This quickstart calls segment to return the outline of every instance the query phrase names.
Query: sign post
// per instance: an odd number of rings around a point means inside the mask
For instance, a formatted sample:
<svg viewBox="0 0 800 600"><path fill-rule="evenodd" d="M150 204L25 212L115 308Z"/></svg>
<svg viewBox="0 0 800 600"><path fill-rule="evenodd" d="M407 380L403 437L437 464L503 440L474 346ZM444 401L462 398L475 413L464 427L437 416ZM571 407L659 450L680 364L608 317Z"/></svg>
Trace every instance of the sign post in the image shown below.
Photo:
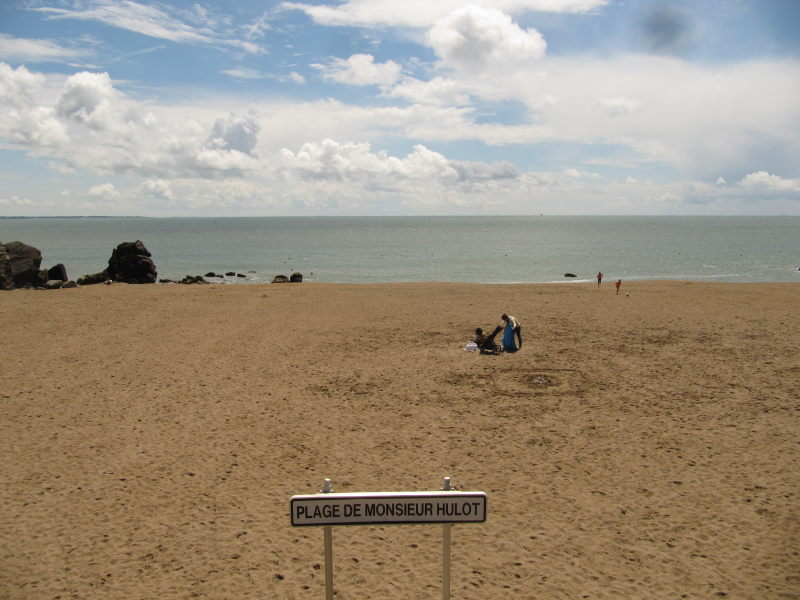
<svg viewBox="0 0 800 600"><path fill-rule="evenodd" d="M451 532L452 524L446 522L443 526L443 559L442 582L442 596L443 600L449 600L450 596L450 554ZM443 481L443 491L451 491L451 482L450 477L445 477Z"/></svg>
<svg viewBox="0 0 800 600"><path fill-rule="evenodd" d="M326 600L334 600L333 581L333 562L332 529L331 525L324 526L324 542L325 564L325 576ZM322 493L327 494L332 492L331 480L327 478L324 480Z"/></svg>
<svg viewBox="0 0 800 600"><path fill-rule="evenodd" d="M324 530L326 594L326 600L333 600L333 571L332 526L338 525L433 524L438 523L443 525L442 594L443 600L450 600L450 546L452 525L456 523L485 523L487 511L487 498L485 493L480 491L457 491L451 487L450 477L445 477L442 491L347 493L332 493L331 480L326 478L320 494L292 496L290 500L291 525L296 526L323 526Z"/></svg>

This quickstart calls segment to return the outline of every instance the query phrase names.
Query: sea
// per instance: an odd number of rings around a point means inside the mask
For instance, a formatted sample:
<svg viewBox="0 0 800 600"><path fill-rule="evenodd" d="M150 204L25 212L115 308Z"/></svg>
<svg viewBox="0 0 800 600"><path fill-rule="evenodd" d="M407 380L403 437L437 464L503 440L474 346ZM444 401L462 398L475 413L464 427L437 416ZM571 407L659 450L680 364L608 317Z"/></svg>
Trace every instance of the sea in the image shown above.
<svg viewBox="0 0 800 600"><path fill-rule="evenodd" d="M0 218L0 242L20 241L38 248L43 254L42 269L63 263L71 280L105 269L113 249L121 243L141 240L152 256L160 279L178 280L187 275L234 272L242 275L213 280L231 284L270 283L276 275L303 274L304 281L338 283L424 282L466 282L500 284L593 281L599 271L606 280L670 280L740 282L800 282L800 216L541 216L275 217L188 218L92 217Z"/></svg>

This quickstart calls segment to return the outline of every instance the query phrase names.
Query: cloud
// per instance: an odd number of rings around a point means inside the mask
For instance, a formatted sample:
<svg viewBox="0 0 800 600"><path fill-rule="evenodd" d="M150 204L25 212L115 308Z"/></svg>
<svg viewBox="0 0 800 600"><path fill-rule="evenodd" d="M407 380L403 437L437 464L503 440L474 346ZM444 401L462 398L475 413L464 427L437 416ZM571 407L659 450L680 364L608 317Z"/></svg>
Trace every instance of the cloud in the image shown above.
<svg viewBox="0 0 800 600"><path fill-rule="evenodd" d="M39 91L45 86L45 79L42 75L30 72L23 66L13 69L4 63L0 63L0 136L34 152L48 153L68 142L68 135L65 125L57 118L56 111L51 107L38 105L37 98Z"/></svg>
<svg viewBox="0 0 800 600"><path fill-rule="evenodd" d="M22 67L14 69L0 62L0 135L34 156L45 156L63 172L82 170L102 174L133 174L146 177L240 177L245 171L257 168L261 162L256 151L261 124L254 110L233 111L223 118L208 111L178 109L174 111L130 99L116 89L107 73L79 72L63 80L59 91L55 78L47 79Z"/></svg>
<svg viewBox="0 0 800 600"><path fill-rule="evenodd" d="M0 197L0 205L8 207L31 207L35 205L35 203L29 199L15 195L8 197Z"/></svg>
<svg viewBox="0 0 800 600"><path fill-rule="evenodd" d="M595 147L596 159L604 155L601 146L624 147L644 161L668 165L693 177L715 178L721 175L729 179L753 171L753 160L777 173L791 173L797 168L793 157L800 155L800 139L794 133L800 120L800 60L757 61L716 65L695 65L673 57L650 55L625 55L602 59L582 57L546 58L536 62L536 69L522 68L496 76L489 69L480 74L459 73L459 88L470 95L476 108L483 102L515 101L527 107L528 115L513 125L471 123L459 130L468 139L479 139L493 145L524 143L566 142Z"/></svg>
<svg viewBox="0 0 800 600"><path fill-rule="evenodd" d="M609 116L614 117L630 115L639 107L640 102L626 97L614 97L612 98L598 98L597 103Z"/></svg>
<svg viewBox="0 0 800 600"><path fill-rule="evenodd" d="M468 72L483 72L487 70L505 71L544 57L547 43L535 29L522 30L509 16L496 9L469 5L454 11L436 22L427 35L427 41L439 57L444 66Z"/></svg>
<svg viewBox="0 0 800 600"><path fill-rule="evenodd" d="M467 105L470 101L470 96L459 81L452 79L440 77L436 77L428 81L423 81L412 78L407 78L384 94L389 97L402 98L412 103L429 104L444 106L453 105L459 106Z"/></svg>
<svg viewBox="0 0 800 600"><path fill-rule="evenodd" d="M777 192L785 192L800 193L800 179L788 179L763 171L757 171L749 174L739 181L737 185L747 188L759 189Z"/></svg>
<svg viewBox="0 0 800 600"><path fill-rule="evenodd" d="M429 184L436 182L469 183L491 180L513 179L519 176L517 169L509 163L490 164L481 162L466 162L450 160L440 153L433 151L421 144L414 145L413 151L403 158L394 157L383 151L373 152L370 143L340 143L330 139L319 142L310 142L303 145L296 154L286 148L282 152L284 163L284 173L292 172L301 178L312 178L316 180L349 181L371 180L377 177L409 181L425 181Z"/></svg>
<svg viewBox="0 0 800 600"><path fill-rule="evenodd" d="M139 191L152 201L157 201L164 204L173 205L176 199L171 182L163 179L148 179L141 183L139 187Z"/></svg>
<svg viewBox="0 0 800 600"><path fill-rule="evenodd" d="M262 79L266 77L264 74L254 69L244 67L240 67L235 69L228 69L220 71L223 74L227 75L236 79L249 80Z"/></svg>
<svg viewBox="0 0 800 600"><path fill-rule="evenodd" d="M120 192L116 189L114 185L110 183L105 183L93 187L89 189L88 195L106 200L112 200L119 199L121 196Z"/></svg>
<svg viewBox="0 0 800 600"><path fill-rule="evenodd" d="M397 81L401 71L401 66L391 60L384 63L375 63L373 55L365 54L355 54L346 59L333 59L327 67L323 67L325 78L341 83L358 86L377 85L389 85Z"/></svg>
<svg viewBox="0 0 800 600"><path fill-rule="evenodd" d="M251 110L241 114L233 113L224 119L220 118L215 121L211 135L207 145L217 149L237 151L251 156L257 143L257 139L260 128L255 110Z"/></svg>
<svg viewBox="0 0 800 600"><path fill-rule="evenodd" d="M83 3L74 1L70 8L40 7L33 10L50 14L52 19L92 20L145 35L150 37L178 42L210 43L215 41L211 30L205 29L197 29L177 19L156 7L141 4L128 0L96 0Z"/></svg>
<svg viewBox="0 0 800 600"><path fill-rule="evenodd" d="M110 118L111 106L117 96L107 73L80 72L68 78L56 106L57 113L64 118L83 123L95 129L102 129L106 127Z"/></svg>
<svg viewBox="0 0 800 600"><path fill-rule="evenodd" d="M599 59L542 58L533 69L521 69L501 75L466 73L424 81L407 78L382 90L383 96L409 100L408 106L360 105L329 99L313 102L265 101L247 106L234 94L223 101L169 104L126 96L106 73L81 72L71 76L45 75L0 63L0 138L5 147L24 151L68 174L74 183L90 174L102 177L86 200L106 201L120 191L102 185L115 175L140 178L117 199L175 212L237 210L332 213L344 206L355 212L380 213L379 206L393 207L395 212L466 210L516 212L654 212L674 210L707 214L757 209L757 198L777 198L782 208L797 201L796 160L800 144L794 135L800 112L793 99L799 96L800 64L794 61L697 66L664 56L641 55ZM568 156L551 171L524 171L510 162L515 157L546 153L568 149ZM514 125L485 119L494 101L507 101L523 107ZM645 170L655 167L696 183L690 187L652 184ZM453 160L442 148L454 148L465 157L490 153L505 160ZM38 206L53 200L13 190L4 194L30 198ZM449 94L475 104L456 106L438 101ZM378 147L412 147L406 154L389 153ZM53 194L57 203L78 209L73 200ZM664 81L681 94L664 94ZM738 185L713 184L719 176ZM588 164L602 165L598 173L587 172Z"/></svg>
<svg viewBox="0 0 800 600"><path fill-rule="evenodd" d="M319 24L331 26L357 26L362 27L391 26L421 28L428 28L437 20L458 9L464 5L463 0L407 0L400 2L393 0L350 0L336 6L322 4L316 5L294 2L284 2L281 7L287 10L299 10L304 12ZM581 13L588 12L608 4L608 0L484 0L480 3L483 7L496 9L512 14L518 14L534 11L565 13Z"/></svg>
<svg viewBox="0 0 800 600"><path fill-rule="evenodd" d="M63 46L53 41L37 39L18 38L0 32L0 60L15 61L24 63L61 62L77 59L84 55L81 51Z"/></svg>
<svg viewBox="0 0 800 600"><path fill-rule="evenodd" d="M69 19L94 21L157 39L162 39L177 43L224 45L240 49L250 53L264 53L264 49L255 43L224 30L224 20L214 20L202 6L195 4L192 10L184 11L165 5L148 5L128 0L69 0L58 7L48 6L32 8L31 10L48 14L50 19Z"/></svg>

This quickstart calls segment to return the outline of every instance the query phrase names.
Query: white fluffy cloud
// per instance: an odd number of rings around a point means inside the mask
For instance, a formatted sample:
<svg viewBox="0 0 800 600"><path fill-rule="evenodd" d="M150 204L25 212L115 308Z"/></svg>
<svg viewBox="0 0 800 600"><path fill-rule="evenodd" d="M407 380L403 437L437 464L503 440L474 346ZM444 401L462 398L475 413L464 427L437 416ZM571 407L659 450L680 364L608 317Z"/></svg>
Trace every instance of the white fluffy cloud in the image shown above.
<svg viewBox="0 0 800 600"><path fill-rule="evenodd" d="M408 106L361 106L330 99L313 102L265 102L244 108L235 97L217 105L163 105L126 96L105 73L78 73L69 77L47 76L0 63L0 136L4 145L47 160L71 188L92 189L81 206L67 196L43 198L0 186L7 212L67 212L58 203L84 212L128 203L125 214L139 214L136 205L181 214L235 211L332 214L343 209L355 212L458 211L610 213L617 212L742 212L741 206L757 206L760 198L778 198L782 209L800 200L798 179L787 178L797 167L780 163L800 154L800 143L793 135L800 111L792 100L800 95L800 64L790 61L696 68L673 58L632 56L605 60L540 59L536 67L499 76L463 74L424 81L406 78L395 88L386 87L382 95L411 101ZM518 143L568 142L588 148L586 160L554 171L522 171L508 161L453 160L441 149L456 141L504 147L503 156ZM642 160L667 165L721 184L651 184L641 172L625 172L616 182L587 171L586 164L602 164L596 149L607 143L617 148L619 161L606 157L604 165L635 169ZM470 100L515 101L526 109L514 125L492 120L476 106L465 104ZM400 145L414 148L405 155L378 149ZM664 94L664 81L680 93ZM751 149L760 149L755 163Z"/></svg>
<svg viewBox="0 0 800 600"><path fill-rule="evenodd" d="M424 81L412 78L407 78L386 92L387 97L402 98L412 103L440 105L444 106L451 105L462 106L470 103L470 97L461 83L453 79L436 77L428 81Z"/></svg>
<svg viewBox="0 0 800 600"><path fill-rule="evenodd" d="M445 66L469 72L482 72L489 70L505 72L543 57L546 50L546 42L535 29L523 30L512 21L511 17L496 9L472 5L468 5L454 11L436 22L427 34L427 40Z"/></svg>
<svg viewBox="0 0 800 600"><path fill-rule="evenodd" d="M515 167L509 163L487 164L489 163L454 161L420 144L414 146L413 151L404 158L397 158L384 151L373 152L370 143L340 143L330 139L319 142L305 143L296 154L287 149L282 150L285 171L304 177L337 181L360 181L377 177L417 182L424 181L428 185L436 182L469 184L491 180L506 180L516 178L519 174Z"/></svg>
<svg viewBox="0 0 800 600"><path fill-rule="evenodd" d="M112 85L111 80L107 73L99 73L81 72L72 76L67 80L60 98L56 106L57 113L64 118L85 124L95 129L104 129L110 124L112 103L119 98Z"/></svg>
<svg viewBox="0 0 800 600"><path fill-rule="evenodd" d="M738 178L751 171L754 157L777 172L792 173L795 167L794 157L800 155L800 139L795 134L800 118L800 61L765 61L706 66L692 64L665 56L628 55L608 59L570 58L543 58L534 69L521 69L495 77L489 69L478 76L462 72L456 87L479 102L515 102L527 109L527 120L510 125L487 123L462 128L465 139L476 138L493 145L560 142L623 147L643 161L668 165L698 178Z"/></svg>
<svg viewBox="0 0 800 600"><path fill-rule="evenodd" d="M120 198L121 196L120 192L115 187L112 183L105 183L93 187L89 189L89 195L95 197L107 200L114 200Z"/></svg>
<svg viewBox="0 0 800 600"><path fill-rule="evenodd" d="M0 135L32 154L43 155L55 160L63 172L80 169L98 173L131 174L149 177L177 177L189 175L204 178L239 175L260 165L256 150L260 128L257 116L251 109L209 121L202 114L203 122L182 110L174 114L135 101L116 90L107 73L80 72L65 79L56 100L51 101L45 78L22 67L14 69L0 62Z"/></svg>
<svg viewBox="0 0 800 600"><path fill-rule="evenodd" d="M464 0L405 0L401 3L394 0L349 0L339 5L333 6L322 4L316 5L294 2L284 2L281 6L286 9L302 10L320 24L335 26L360 26L364 27L385 26L393 26L427 28L437 20L465 5ZM587 12L608 4L608 0L482 0L481 5L488 8L494 8L512 14L533 11L540 11L562 13L576 13Z"/></svg>
<svg viewBox="0 0 800 600"><path fill-rule="evenodd" d="M171 205L175 203L176 198L171 181L162 179L147 179L140 186L140 191L149 199L161 203Z"/></svg>
<svg viewBox="0 0 800 600"><path fill-rule="evenodd" d="M746 175L739 183L739 185L746 188L753 188L767 190L775 192L785 192L800 193L800 179L788 179L763 171L759 171Z"/></svg>
<svg viewBox="0 0 800 600"><path fill-rule="evenodd" d="M398 79L401 71L400 65L390 60L384 63L375 63L373 56L368 54L355 54L346 59L334 59L327 67L323 67L325 78L341 83L358 86L377 85L387 85L395 83Z"/></svg>
<svg viewBox="0 0 800 600"><path fill-rule="evenodd" d="M66 143L69 139L65 127L58 119L52 106L40 106L37 102L37 93L44 87L45 79L42 75L32 73L23 66L13 69L4 63L0 63L0 136L34 152L47 152Z"/></svg>

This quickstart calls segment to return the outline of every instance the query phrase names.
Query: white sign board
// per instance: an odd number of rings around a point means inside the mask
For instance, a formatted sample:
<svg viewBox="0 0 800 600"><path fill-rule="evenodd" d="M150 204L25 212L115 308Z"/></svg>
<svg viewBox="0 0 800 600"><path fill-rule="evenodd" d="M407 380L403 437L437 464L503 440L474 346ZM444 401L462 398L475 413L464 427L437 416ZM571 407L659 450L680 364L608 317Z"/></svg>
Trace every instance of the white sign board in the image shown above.
<svg viewBox="0 0 800 600"><path fill-rule="evenodd" d="M414 492L333 493L292 496L290 500L291 514L291 525L296 526L392 524L482 522L486 521L487 499L485 492L475 491L422 491Z"/></svg>

